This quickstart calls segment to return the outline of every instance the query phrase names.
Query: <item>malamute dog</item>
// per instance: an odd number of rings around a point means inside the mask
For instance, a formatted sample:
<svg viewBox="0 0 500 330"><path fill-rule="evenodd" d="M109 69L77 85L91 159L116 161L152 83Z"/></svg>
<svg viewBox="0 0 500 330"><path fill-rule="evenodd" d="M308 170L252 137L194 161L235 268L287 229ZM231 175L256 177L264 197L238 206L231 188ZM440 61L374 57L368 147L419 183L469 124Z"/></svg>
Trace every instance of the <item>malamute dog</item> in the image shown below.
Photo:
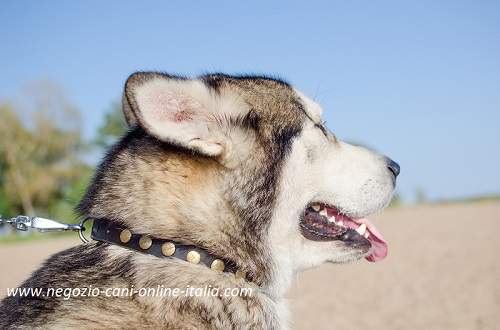
<svg viewBox="0 0 500 330"><path fill-rule="evenodd" d="M283 81L264 77L215 74L192 79L152 72L140 72L132 75L126 83L124 95L124 112L131 129L107 154L78 208L80 215L93 219L92 241L54 255L23 284L22 288L34 288L30 295L5 298L0 306L0 329L287 329L289 317L284 295L296 273L328 262L344 263L364 258L376 262L387 255L387 245L374 225L364 217L385 208L392 198L399 166L388 158L362 148L341 142L324 126L319 105Z"/></svg>

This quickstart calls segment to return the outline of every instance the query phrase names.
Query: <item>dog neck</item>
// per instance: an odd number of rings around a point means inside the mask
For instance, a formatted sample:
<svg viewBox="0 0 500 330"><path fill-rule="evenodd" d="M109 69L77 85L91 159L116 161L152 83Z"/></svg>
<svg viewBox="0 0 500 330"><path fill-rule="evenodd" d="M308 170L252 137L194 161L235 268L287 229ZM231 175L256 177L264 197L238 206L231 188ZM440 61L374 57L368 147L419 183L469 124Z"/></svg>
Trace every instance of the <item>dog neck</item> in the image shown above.
<svg viewBox="0 0 500 330"><path fill-rule="evenodd" d="M94 219L91 236L91 238L95 240L119 246L142 253L152 255L159 258L174 258L182 260L189 263L205 266L215 271L230 273L234 274L236 278L244 279L250 282L252 281L252 277L239 269L235 263L230 260L213 255L205 250L195 246L182 244L169 240L156 238L146 234L140 234L132 233L129 229L104 219Z"/></svg>

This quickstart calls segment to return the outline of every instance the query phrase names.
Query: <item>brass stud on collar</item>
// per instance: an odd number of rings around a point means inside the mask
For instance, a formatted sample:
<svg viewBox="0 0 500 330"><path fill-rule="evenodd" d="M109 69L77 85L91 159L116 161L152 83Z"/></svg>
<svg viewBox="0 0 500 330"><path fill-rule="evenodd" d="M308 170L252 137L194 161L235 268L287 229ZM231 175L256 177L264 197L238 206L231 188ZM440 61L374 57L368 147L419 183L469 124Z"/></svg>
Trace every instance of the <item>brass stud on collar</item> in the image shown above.
<svg viewBox="0 0 500 330"><path fill-rule="evenodd" d="M236 280L237 279L245 279L246 277L246 272L239 270L238 269L235 273Z"/></svg>
<svg viewBox="0 0 500 330"><path fill-rule="evenodd" d="M223 261L219 259L215 259L211 264L210 268L214 270L221 271L223 271L225 267L225 265Z"/></svg>
<svg viewBox="0 0 500 330"><path fill-rule="evenodd" d="M127 243L131 240L132 234L130 230L126 229L125 229L121 231L120 236L120 241L123 243Z"/></svg>
<svg viewBox="0 0 500 330"><path fill-rule="evenodd" d="M161 250L163 255L166 256L171 256L175 253L176 249L175 244L171 242L167 242L163 244Z"/></svg>
<svg viewBox="0 0 500 330"><path fill-rule="evenodd" d="M196 264L200 263L201 257L200 253L194 250L191 250L191 251L187 253L186 260L191 263Z"/></svg>
<svg viewBox="0 0 500 330"><path fill-rule="evenodd" d="M149 236L145 235L141 236L141 237L139 241L139 245L141 249L146 250L150 248L152 244L152 240Z"/></svg>

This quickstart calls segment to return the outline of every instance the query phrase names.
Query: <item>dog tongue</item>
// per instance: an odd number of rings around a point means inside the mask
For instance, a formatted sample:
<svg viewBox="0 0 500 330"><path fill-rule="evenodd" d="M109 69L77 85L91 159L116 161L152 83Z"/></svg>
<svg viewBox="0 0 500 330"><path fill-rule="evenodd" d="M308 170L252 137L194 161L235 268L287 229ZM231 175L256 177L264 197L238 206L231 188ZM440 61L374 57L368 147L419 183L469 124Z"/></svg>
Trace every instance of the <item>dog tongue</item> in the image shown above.
<svg viewBox="0 0 500 330"><path fill-rule="evenodd" d="M367 239L371 242L372 246L372 250L371 254L367 257L365 259L371 262L375 262L383 260L387 256L388 252L388 248L387 244L373 223L369 220L365 218L361 218L353 221L359 224L365 224L370 234Z"/></svg>

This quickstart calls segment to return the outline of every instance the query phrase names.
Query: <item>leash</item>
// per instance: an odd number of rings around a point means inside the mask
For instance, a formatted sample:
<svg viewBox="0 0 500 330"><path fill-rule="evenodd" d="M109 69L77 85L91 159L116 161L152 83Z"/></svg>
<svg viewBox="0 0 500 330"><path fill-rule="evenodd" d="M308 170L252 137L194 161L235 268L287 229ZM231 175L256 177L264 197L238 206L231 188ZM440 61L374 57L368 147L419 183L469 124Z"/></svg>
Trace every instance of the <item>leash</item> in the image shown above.
<svg viewBox="0 0 500 330"><path fill-rule="evenodd" d="M10 219L3 219L0 213L0 224L9 224L18 230L22 231L26 231L30 228L36 229L41 233L50 232L73 231L78 232L80 239L85 243L90 242L84 237L83 233L85 230L84 223L90 219L87 217L83 218L78 225L76 224L72 224L62 223L54 220L38 217L30 217L22 215L17 216Z"/></svg>

